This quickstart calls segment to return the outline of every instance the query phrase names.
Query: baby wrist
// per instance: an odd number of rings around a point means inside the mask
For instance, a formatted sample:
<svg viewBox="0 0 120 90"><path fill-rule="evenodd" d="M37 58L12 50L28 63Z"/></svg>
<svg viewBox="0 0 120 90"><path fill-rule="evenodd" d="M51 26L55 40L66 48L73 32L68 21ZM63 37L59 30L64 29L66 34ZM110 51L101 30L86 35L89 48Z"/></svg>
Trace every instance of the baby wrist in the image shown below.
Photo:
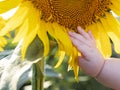
<svg viewBox="0 0 120 90"><path fill-rule="evenodd" d="M103 69L105 64L106 60L104 60L100 68L97 73L96 73L94 77L97 78L99 76Z"/></svg>

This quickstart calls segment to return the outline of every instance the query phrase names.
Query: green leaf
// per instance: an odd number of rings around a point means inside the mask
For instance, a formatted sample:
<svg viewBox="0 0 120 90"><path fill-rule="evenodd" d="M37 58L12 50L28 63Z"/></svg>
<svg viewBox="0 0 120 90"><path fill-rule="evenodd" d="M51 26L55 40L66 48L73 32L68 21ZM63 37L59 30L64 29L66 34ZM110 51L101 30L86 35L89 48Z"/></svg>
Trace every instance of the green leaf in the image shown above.
<svg viewBox="0 0 120 90"><path fill-rule="evenodd" d="M42 57L43 56L43 52L44 48L42 43L40 39L39 39L37 36L29 46L27 50L25 58L30 61L34 61Z"/></svg>

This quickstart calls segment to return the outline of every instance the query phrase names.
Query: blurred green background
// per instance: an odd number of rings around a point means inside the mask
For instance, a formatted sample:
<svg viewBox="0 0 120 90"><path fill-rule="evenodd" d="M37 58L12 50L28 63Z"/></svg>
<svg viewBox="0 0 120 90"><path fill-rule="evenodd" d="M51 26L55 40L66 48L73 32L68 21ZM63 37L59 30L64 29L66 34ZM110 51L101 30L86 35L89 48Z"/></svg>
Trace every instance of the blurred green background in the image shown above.
<svg viewBox="0 0 120 90"><path fill-rule="evenodd" d="M101 84L94 79L95 78L90 77L80 70L79 73L79 81L77 82L74 78L74 76L73 71L69 71L68 73L67 69L68 67L67 60L65 57L66 61L65 59L61 66L53 70L58 74L58 78L57 75L53 77L51 76L45 77L45 81L48 83L45 88L45 90L113 90L111 89L106 87ZM47 64L51 65L52 67L56 64L54 62L55 60L56 59L51 56L49 60L48 58ZM50 74L49 72L48 74Z"/></svg>
<svg viewBox="0 0 120 90"><path fill-rule="evenodd" d="M80 70L79 73L79 78L78 82L74 79L74 75L73 71L69 71L69 72L67 71L68 67L68 56L65 57L60 67L56 68L54 68L54 67L57 62L58 58L54 56L55 51L56 53L57 47L56 48L52 47L55 48L50 50L52 50L50 55L47 58L46 56L45 72L45 79L44 86L45 90L113 90L109 88L104 86L95 80L94 78L90 77ZM12 44L12 39L14 38L9 38L8 40L8 44L6 45L5 50L13 50L16 46L18 44ZM113 48L113 52L112 57L118 57L119 59L120 55L116 54ZM23 87L27 85L31 86L31 83L26 82L23 86ZM25 90L21 88L20 90Z"/></svg>

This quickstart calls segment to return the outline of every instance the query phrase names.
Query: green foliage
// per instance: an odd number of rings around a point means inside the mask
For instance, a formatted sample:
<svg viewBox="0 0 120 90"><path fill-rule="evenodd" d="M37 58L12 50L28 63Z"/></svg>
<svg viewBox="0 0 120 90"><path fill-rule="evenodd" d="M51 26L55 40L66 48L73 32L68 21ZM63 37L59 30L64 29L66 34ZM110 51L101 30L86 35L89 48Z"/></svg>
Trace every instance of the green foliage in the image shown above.
<svg viewBox="0 0 120 90"><path fill-rule="evenodd" d="M46 81L50 81L52 84L47 88L44 90L112 90L102 85L93 78L90 77L86 75L81 71L80 72L79 78L79 82L75 81L74 77L73 72L69 71L71 72L67 72L66 68L67 64L66 66L63 62L62 66L57 69L56 70L55 68L56 72L60 73L58 74L62 76L58 78L50 77L46 77Z"/></svg>
<svg viewBox="0 0 120 90"><path fill-rule="evenodd" d="M6 38L7 40L7 44L4 48L5 50L9 50L14 49L17 45L17 43L12 43L13 39L14 38Z"/></svg>
<svg viewBox="0 0 120 90"><path fill-rule="evenodd" d="M61 66L56 69L54 67L53 69L58 73L59 77L53 77L55 76L51 77L53 76L49 77L46 77L45 80L50 82L51 84L50 83L49 87L45 88L45 90L111 90L111 89L104 86L98 82L93 78L90 77L86 75L81 71L79 73L79 81L77 82L74 78L74 76L73 71L69 71L69 72L67 71L68 67L68 60L69 56L68 58L67 54L63 61ZM52 66L53 68L58 60L58 58L53 56L55 55L54 54L52 55L51 55L47 58L46 63ZM55 49L53 52L55 53Z"/></svg>
<svg viewBox="0 0 120 90"><path fill-rule="evenodd" d="M79 73L79 82L75 81L73 71L69 71L69 72L67 71L68 67L68 60L69 56L68 58L67 54L63 61L61 66L57 68L58 69L53 68L57 62L58 61L58 57L55 57L55 53L57 53L58 48L57 44L51 36L50 39L51 37L50 43L51 47L49 55L44 59L46 61L45 66L45 80L44 85L45 83L44 90L112 90L102 85L93 78L90 77L86 75L81 71ZM26 57L29 58L31 53L33 53L33 55L35 55L39 53L41 53L43 52L43 48L41 43L37 38L35 41L36 42L32 44L28 47L29 49L29 51L27 51L28 53ZM34 79L33 81L35 82L41 78L43 77L41 77L36 75L36 73L38 74L42 73L40 72L42 71L38 72L40 70L35 69L38 64L33 64L34 73L33 76L35 77L31 78ZM16 46L16 44L12 44L12 39L8 39L8 43L6 47L4 48L8 50L9 49L14 49ZM31 84L31 79L30 77L27 77L28 80L25 82L23 83L25 84L20 88L25 87L29 80L29 84ZM1 55L0 57L3 58L3 56L7 54L8 52L8 51L4 53L1 53L0 55ZM21 74L20 72L21 76L25 76L26 75L27 74L25 73ZM34 49L30 47L34 47L39 49L32 50ZM41 49L39 46L40 44L42 48L42 52L40 51ZM116 55L113 51L113 56L117 56ZM18 79L23 81L23 78L22 80L20 76L20 79ZM19 82L18 80L19 84L20 83L19 85L21 85L20 80ZM36 59L38 58L38 54L36 58ZM11 54L11 50L10 53L8 54ZM36 51L39 50L39 52ZM8 89L7 89L5 90L10 90ZM25 75L22 75L24 74L25 74ZM36 70L38 71L35 71ZM36 78L37 77L39 78ZM33 82L32 83L33 85Z"/></svg>

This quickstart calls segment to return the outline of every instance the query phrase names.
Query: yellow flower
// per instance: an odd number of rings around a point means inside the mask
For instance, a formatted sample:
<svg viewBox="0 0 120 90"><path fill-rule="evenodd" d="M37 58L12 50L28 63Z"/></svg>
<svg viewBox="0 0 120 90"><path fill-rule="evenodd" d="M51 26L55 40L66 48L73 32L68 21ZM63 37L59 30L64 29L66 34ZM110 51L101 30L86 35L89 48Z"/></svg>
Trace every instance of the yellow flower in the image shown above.
<svg viewBox="0 0 120 90"><path fill-rule="evenodd" d="M20 39L23 39L22 52L22 56L24 59L27 48L35 38L37 35L42 42L43 42L44 48L44 56L46 56L49 52L49 44L48 33L53 37L55 38L58 44L59 49L58 53L60 54L60 59L55 67L57 67L61 64L63 59L65 55L65 53L70 56L69 62L69 69L73 69L75 74L75 77L77 80L78 76L78 72L79 68L77 60L78 53L76 49L72 44L67 33L69 29L70 30L75 31L77 26L82 26L86 31L91 30L94 35L95 38L97 43L97 46L101 52L106 58L111 56L112 51L111 46L110 39L111 39L114 45L116 53L120 53L120 24L114 17L111 13L111 11L113 11L118 15L120 15L120 7L119 9L120 0L3 0L1 1L0 2L0 13L3 13L13 8L18 7L18 9L11 19L8 21L6 25L2 30L0 35L4 35L13 30L17 29L17 34L14 40L14 42L19 42Z"/></svg>
<svg viewBox="0 0 120 90"><path fill-rule="evenodd" d="M3 48L7 43L6 39L4 37L0 36L0 51L3 51ZM0 31L2 29L5 24L5 20L1 17L0 18Z"/></svg>

